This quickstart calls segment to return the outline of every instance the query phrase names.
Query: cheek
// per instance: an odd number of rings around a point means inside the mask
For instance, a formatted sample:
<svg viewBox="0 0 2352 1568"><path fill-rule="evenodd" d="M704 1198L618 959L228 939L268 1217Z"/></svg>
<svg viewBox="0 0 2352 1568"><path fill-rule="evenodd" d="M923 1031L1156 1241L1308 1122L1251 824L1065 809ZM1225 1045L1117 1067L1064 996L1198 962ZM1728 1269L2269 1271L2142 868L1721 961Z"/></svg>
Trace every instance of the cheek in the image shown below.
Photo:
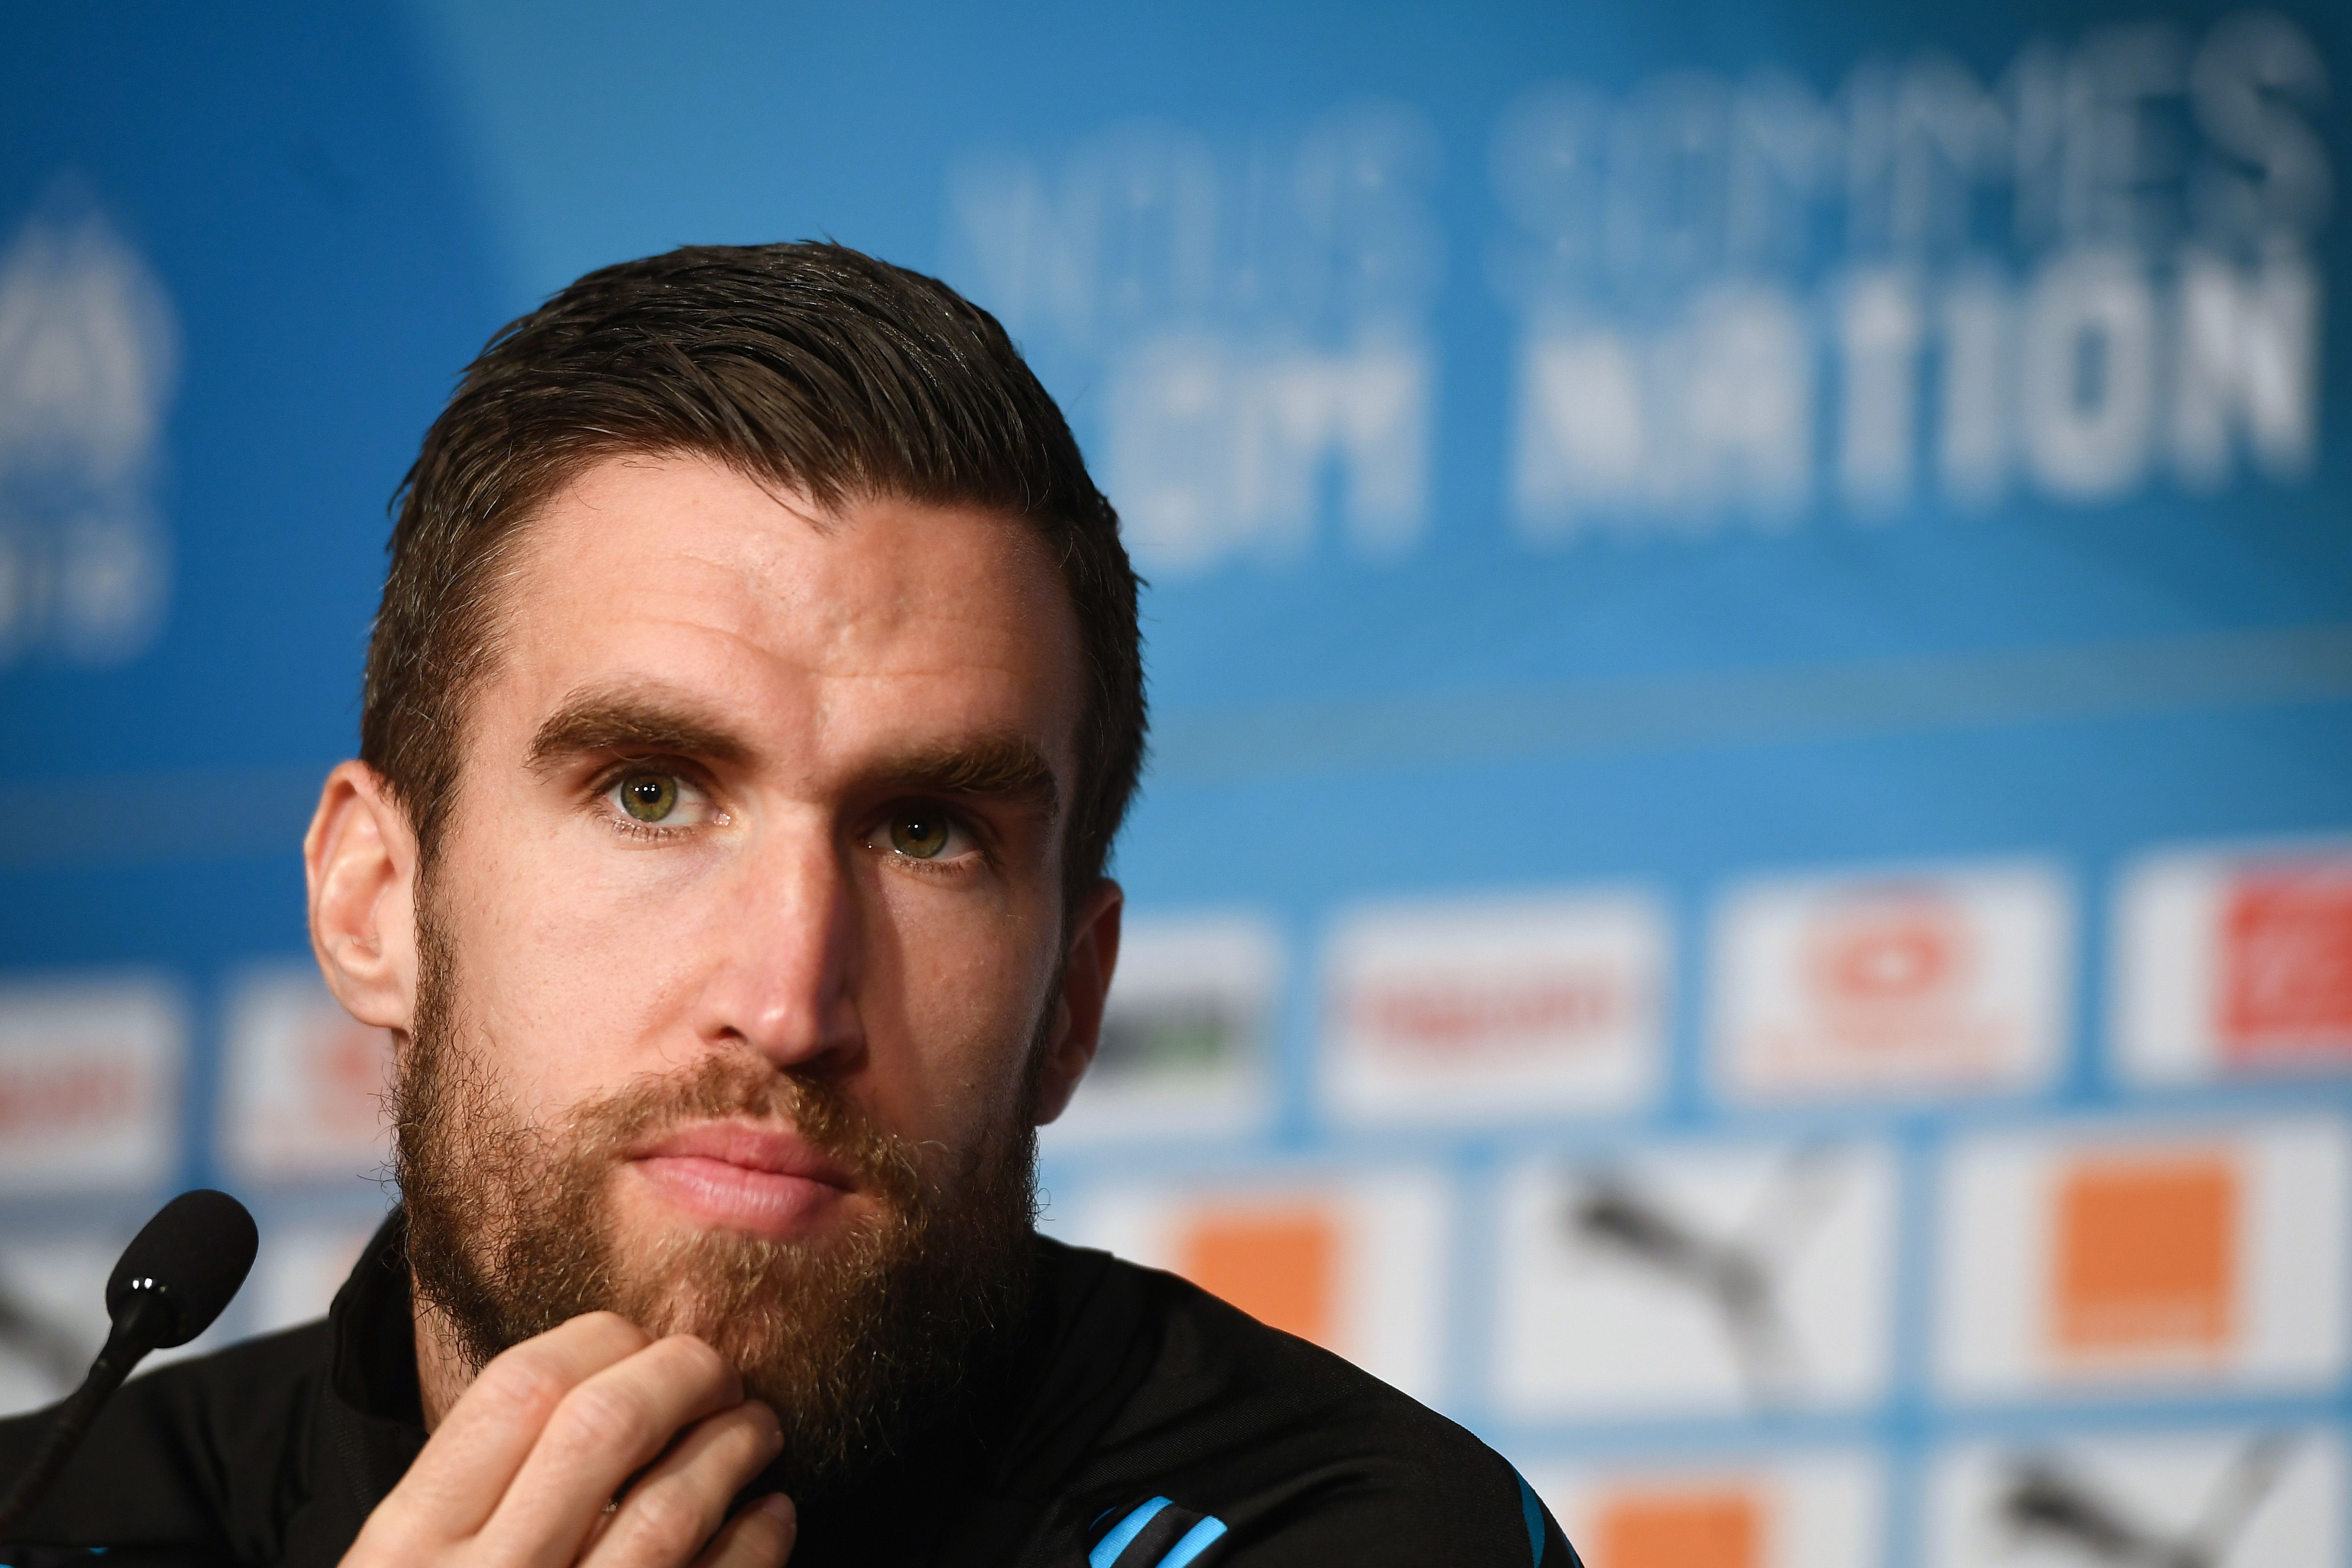
<svg viewBox="0 0 2352 1568"><path fill-rule="evenodd" d="M880 960L865 974L858 1005L868 1027L877 1075L898 1079L901 1131L967 1147L1017 1109L1025 1059L1054 971L1055 923L994 905L984 910L919 898L900 898L882 914L892 929L867 950Z"/></svg>
<svg viewBox="0 0 2352 1568"><path fill-rule="evenodd" d="M564 1108L607 1092L653 1064L643 1059L643 1042L662 1033L659 1020L677 1010L688 987L688 963L699 940L681 923L708 909L673 889L619 885L610 866L568 849L563 841L516 834L500 849L474 859L467 891L450 923L467 1018L508 1076L520 1110L528 1113Z"/></svg>

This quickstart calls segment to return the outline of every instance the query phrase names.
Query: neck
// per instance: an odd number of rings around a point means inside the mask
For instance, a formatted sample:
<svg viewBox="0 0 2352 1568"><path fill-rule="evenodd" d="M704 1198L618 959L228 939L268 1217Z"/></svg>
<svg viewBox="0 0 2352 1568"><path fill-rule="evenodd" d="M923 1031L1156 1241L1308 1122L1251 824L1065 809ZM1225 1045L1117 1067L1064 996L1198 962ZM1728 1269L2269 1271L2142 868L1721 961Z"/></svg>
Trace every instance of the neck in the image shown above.
<svg viewBox="0 0 2352 1568"><path fill-rule="evenodd" d="M428 1434L437 1430L443 1419L473 1380L477 1371L465 1357L446 1320L439 1312L417 1309L412 1312L419 1394L425 1426ZM422 1300L412 1285L412 1301Z"/></svg>

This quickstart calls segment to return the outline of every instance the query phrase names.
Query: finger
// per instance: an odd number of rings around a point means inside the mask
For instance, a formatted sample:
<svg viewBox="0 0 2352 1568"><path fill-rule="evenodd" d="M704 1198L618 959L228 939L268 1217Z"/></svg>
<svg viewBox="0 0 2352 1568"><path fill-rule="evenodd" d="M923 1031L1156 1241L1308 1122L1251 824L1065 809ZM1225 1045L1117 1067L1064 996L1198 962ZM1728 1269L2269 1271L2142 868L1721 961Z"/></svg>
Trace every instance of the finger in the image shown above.
<svg viewBox="0 0 2352 1568"><path fill-rule="evenodd" d="M582 1384L647 1348L651 1336L615 1313L584 1314L511 1349L488 1363L457 1401L383 1507L390 1524L426 1530L435 1540L456 1540L473 1534L492 1516L560 1403Z"/></svg>
<svg viewBox="0 0 2352 1568"><path fill-rule="evenodd" d="M584 1568L677 1568L693 1558L725 1523L729 1504L782 1449L781 1426L768 1405L749 1401L698 1422L631 1486L617 1510L580 1560Z"/></svg>
<svg viewBox="0 0 2352 1568"><path fill-rule="evenodd" d="M492 1561L557 1568L572 1561L590 1528L625 1482L661 1453L683 1427L742 1401L737 1374L705 1342L677 1334L655 1343L577 1384L558 1405L479 1536Z"/></svg>
<svg viewBox="0 0 2352 1568"><path fill-rule="evenodd" d="M695 1563L692 1568L783 1568L796 1542L797 1517L793 1502L780 1493L763 1499L729 1522Z"/></svg>

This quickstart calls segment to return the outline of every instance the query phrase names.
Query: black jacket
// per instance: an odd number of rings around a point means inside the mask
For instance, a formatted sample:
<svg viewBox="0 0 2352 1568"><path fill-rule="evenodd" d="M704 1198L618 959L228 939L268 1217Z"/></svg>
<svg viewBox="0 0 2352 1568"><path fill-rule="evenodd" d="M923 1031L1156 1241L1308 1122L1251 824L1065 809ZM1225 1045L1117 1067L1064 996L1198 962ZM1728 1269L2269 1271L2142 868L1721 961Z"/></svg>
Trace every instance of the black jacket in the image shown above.
<svg viewBox="0 0 2352 1568"><path fill-rule="evenodd" d="M1480 1568L1581 1568L1558 1527L1508 1463L1466 1432L1339 1358L1265 1326L1176 1278L1040 1239L1041 1287L1024 1342L1005 1355L967 1417L911 1447L885 1472L805 1508L792 1568L1008 1564L1025 1568L1370 1568L1423 1563ZM106 1546L108 1565L140 1563L333 1564L424 1445L400 1216L394 1215L340 1291L329 1319L162 1369L123 1388L15 1547L0 1546L0 1562L38 1565ZM0 1422L0 1477L19 1470L46 1425L46 1413Z"/></svg>

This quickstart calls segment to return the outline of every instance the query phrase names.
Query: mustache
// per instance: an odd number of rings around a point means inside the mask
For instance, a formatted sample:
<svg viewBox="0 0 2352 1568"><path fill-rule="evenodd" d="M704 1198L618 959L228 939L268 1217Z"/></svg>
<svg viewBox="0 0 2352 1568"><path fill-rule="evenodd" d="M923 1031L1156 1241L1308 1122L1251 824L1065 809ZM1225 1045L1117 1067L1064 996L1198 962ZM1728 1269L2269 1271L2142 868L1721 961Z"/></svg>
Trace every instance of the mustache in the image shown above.
<svg viewBox="0 0 2352 1568"><path fill-rule="evenodd" d="M680 1073L647 1076L576 1110L571 1121L569 1163L609 1166L625 1157L631 1149L678 1124L735 1118L785 1127L813 1148L845 1166L864 1187L901 1206L917 1200L926 1187L918 1143L885 1130L828 1079L728 1054L709 1057Z"/></svg>

